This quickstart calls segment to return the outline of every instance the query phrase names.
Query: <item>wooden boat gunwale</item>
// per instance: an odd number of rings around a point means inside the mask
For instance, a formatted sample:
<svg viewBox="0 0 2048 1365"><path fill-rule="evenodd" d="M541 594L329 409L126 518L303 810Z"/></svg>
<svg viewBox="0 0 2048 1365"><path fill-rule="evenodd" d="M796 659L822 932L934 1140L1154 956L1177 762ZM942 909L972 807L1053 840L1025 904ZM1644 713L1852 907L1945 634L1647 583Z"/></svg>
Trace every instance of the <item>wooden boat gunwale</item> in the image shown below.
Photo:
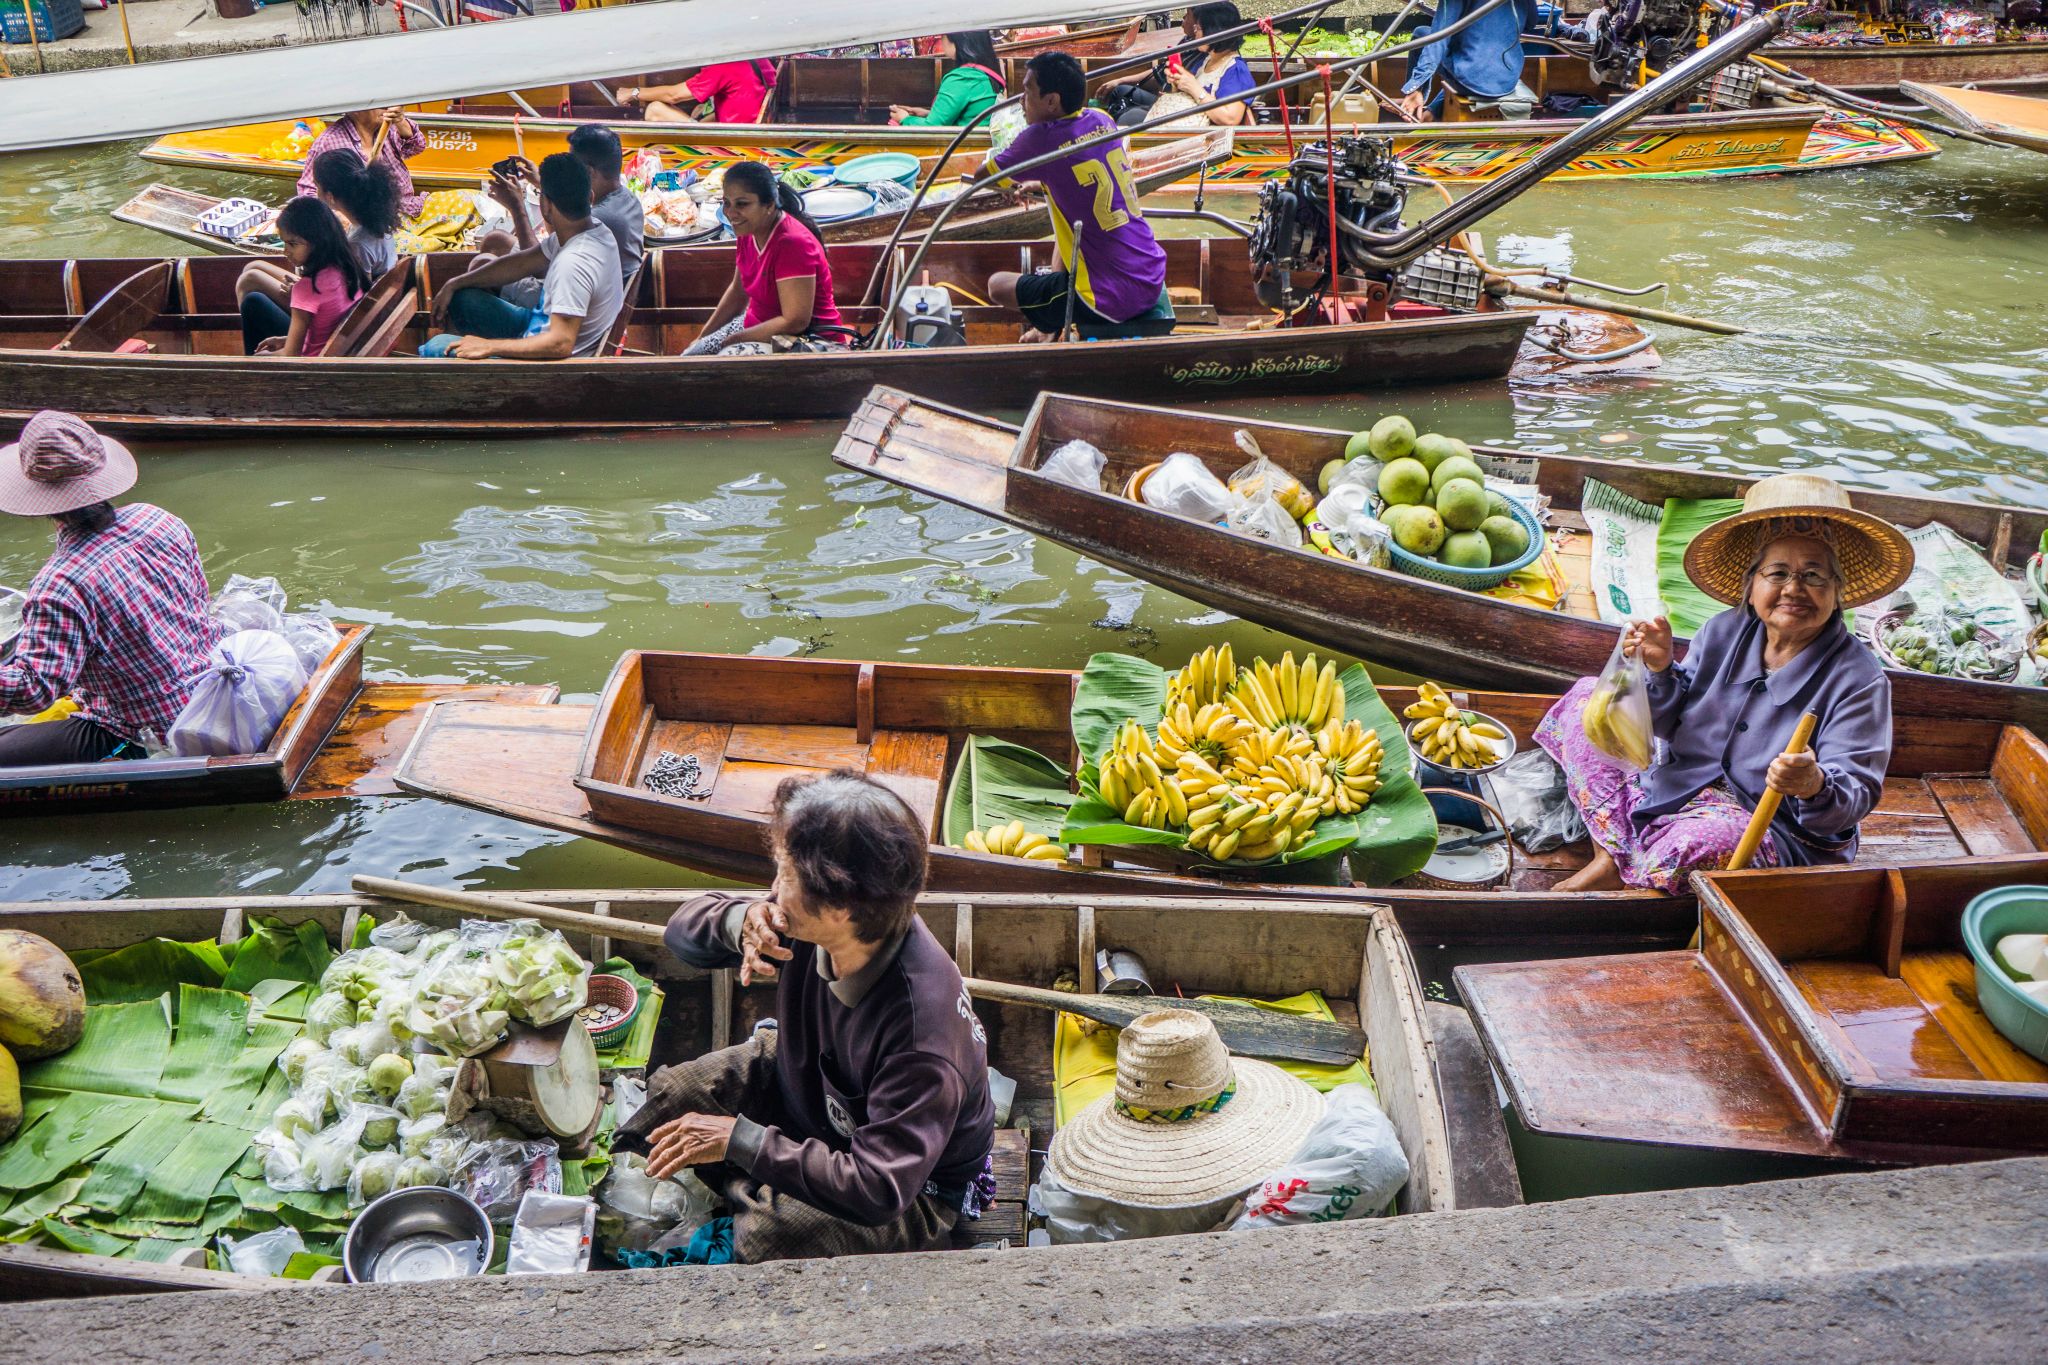
<svg viewBox="0 0 2048 1365"><path fill-rule="evenodd" d="M1905 93L1951 118L1966 130L2019 149L2048 154L2048 98L1906 81L1900 86ZM2016 106L2033 120L2025 125L2010 121Z"/></svg>

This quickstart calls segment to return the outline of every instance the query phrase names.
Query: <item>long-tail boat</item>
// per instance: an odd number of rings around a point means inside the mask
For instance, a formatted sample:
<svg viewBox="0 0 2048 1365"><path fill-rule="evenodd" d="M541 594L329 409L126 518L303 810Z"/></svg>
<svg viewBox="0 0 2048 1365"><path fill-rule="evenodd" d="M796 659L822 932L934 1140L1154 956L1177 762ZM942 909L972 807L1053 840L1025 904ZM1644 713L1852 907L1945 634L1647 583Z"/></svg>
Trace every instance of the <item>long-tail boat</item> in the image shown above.
<svg viewBox="0 0 2048 1365"><path fill-rule="evenodd" d="M297 799L382 795L398 791L392 779L396 761L410 741L424 706L438 700L461 699L540 707L555 702L560 690L552 685L421 684L363 680L363 652L371 627L345 624L338 641L286 713L266 748L255 755L162 757L29 767L0 767L0 819L51 815Z"/></svg>
<svg viewBox="0 0 2048 1365"><path fill-rule="evenodd" d="M1614 647L1619 627L1602 620L1592 587L1590 542L1580 504L1588 478L1658 509L1669 499L1740 498L1750 478L1672 466L1480 448L1477 453L1529 463L1559 537L1557 565L1566 580L1556 611L1227 532L1111 492L1082 489L1043 476L1038 467L1064 441L1083 439L1105 453L1105 487L1121 491L1132 474L1178 450L1194 453L1224 478L1245 462L1234 433L1250 430L1269 456L1313 487L1324 464L1343 455L1352 433L1047 393L1035 404L1022 430L898 393L877 393L853 420L834 454L840 463L1023 527L1175 592L1325 647L1456 682L1556 690L1597 671ZM2048 533L2048 511L1856 489L1856 504L1908 529L1938 522L1980 547L1998 566ZM1896 710L2016 723L2048 736L2048 688L1891 670Z"/></svg>
<svg viewBox="0 0 2048 1365"><path fill-rule="evenodd" d="M597 706L513 707L450 702L431 707L396 775L402 789L621 846L712 874L763 884L771 874L763 837L771 795L781 778L842 766L865 772L901 793L933 830L930 886L941 890L1210 896L1231 888L1289 897L1328 897L1390 905L1417 944L1506 945L1548 951L1612 951L1681 945L1696 923L1691 900L1644 891L1560 892L1551 889L1587 860L1587 844L1534 855L1517 846L1502 881L1339 887L1166 871L1121 860L1109 849L1054 862L978 853L943 843L939 818L971 735L1024 745L1071 772L1078 766L1070 712L1079 674L1067 671L634 651L622 656ZM1989 721L1903 712L1895 717L1891 765L1880 807L1863 823L1861 861L1873 865L2020 852L2048 845L2048 830L2024 817L2048 782L2048 745L2023 730ZM1459 703L1498 720L1526 748L1553 695L1473 692ZM697 776L689 796L663 795L647 784L649 771L686 769L693 759ZM1380 697L1396 714L1418 697L1411 688L1380 687ZM1398 738L1384 762L1398 769L1410 760Z"/></svg>
<svg viewBox="0 0 2048 1365"><path fill-rule="evenodd" d="M1692 949L1597 959L1460 966L1453 974L1522 1121L1532 1132L1617 1142L1795 1155L1883 1163L1951 1161L2048 1152L2048 1066L2000 1034L1980 1006L1961 921L1972 898L1999 887L2048 884L2048 856L1939 861L1915 866L1777 870L1697 875L1702 937ZM2012 815L2048 838L2048 809L2037 792Z"/></svg>
<svg viewBox="0 0 2048 1365"><path fill-rule="evenodd" d="M1904 92L1946 116L1967 132L2020 149L2048 155L2048 93L2037 88L2026 94L1928 83L1906 82Z"/></svg>
<svg viewBox="0 0 2048 1365"><path fill-rule="evenodd" d="M1461 1009L1425 1001L1406 943L1383 908L1304 900L1280 905L1222 897L1203 907L1203 933L1186 933L1186 903L1142 897L1013 897L979 894L922 897L918 912L967 977L1044 989L1065 972L1087 993L1097 989L1097 948L1128 951L1143 961L1155 988L1169 995L1213 993L1271 1001L1317 992L1332 1023L1348 1030L1409 1161L1410 1177L1394 1202L1400 1214L1518 1203L1521 1197L1490 1074ZM259 921L318 925L332 946L354 942L364 914L382 921L401 910L428 925L453 926L457 913L352 895L250 896L0 906L0 930L35 932L73 954L123 948L160 938L183 944L239 944ZM256 1278L206 1269L198 1247L129 1248L90 1227L91 1206L53 1207L32 1244L0 1244L0 1290L8 1299L189 1289L292 1292L306 1281ZM1019 1004L978 999L974 1009L987 1034L989 1063L1018 1084L1008 1126L996 1133L996 1204L955 1238L957 1247L1023 1245L1026 1192L1055 1125L1055 1013ZM594 961L620 956L664 993L649 1067L684 1062L743 1038L775 1007L773 985L740 986L735 972L697 970L637 941L566 930L571 949ZM661 924L690 892L632 891L521 891L521 900L637 924ZM102 1245L119 1256L62 1250L59 1233L76 1245ZM39 1141L31 1124L13 1144ZM1345 1074L1325 1066L1325 1085ZM170 1254L169 1265L140 1258Z"/></svg>
<svg viewBox="0 0 2048 1365"><path fill-rule="evenodd" d="M147 435L385 432L454 433L630 430L734 419L846 417L877 383L899 384L951 399L1023 407L1046 387L1119 394L1136 390L1231 396L1342 391L1374 386L1505 378L1515 366L1537 312L1519 308L1460 314L1403 306L1387 321L1279 327L1259 297L1242 243L1210 238L1164 241L1181 327L1170 337L1019 345L1019 319L1008 310L971 303L960 310L967 344L753 357L682 357L732 277L731 249L674 248L648 254L620 340L626 354L554 362L423 360L391 351L414 349L433 332L424 308L439 285L467 268L465 252L413 258L419 268L359 306L385 309L384 325L359 332L373 353L294 359L244 356L233 285L242 262L229 258L0 261L0 426L19 423L44 406L75 411L111 428ZM918 278L978 300L991 273L1052 264L1054 243L937 242L923 258ZM848 326L876 328L909 250L852 245L830 249L836 297ZM1530 345L1527 363L1546 371L1554 357ZM1624 354L1634 327L1610 318ZM122 326L101 326L95 310L121 313Z"/></svg>

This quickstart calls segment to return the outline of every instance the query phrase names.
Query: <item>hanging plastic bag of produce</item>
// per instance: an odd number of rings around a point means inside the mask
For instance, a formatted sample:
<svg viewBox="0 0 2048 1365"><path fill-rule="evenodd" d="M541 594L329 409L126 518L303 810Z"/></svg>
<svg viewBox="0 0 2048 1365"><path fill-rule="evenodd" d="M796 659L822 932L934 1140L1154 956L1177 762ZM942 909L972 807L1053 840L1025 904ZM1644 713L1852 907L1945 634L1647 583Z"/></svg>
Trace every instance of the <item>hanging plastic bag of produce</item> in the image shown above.
<svg viewBox="0 0 2048 1365"><path fill-rule="evenodd" d="M315 612L293 613L284 617L279 631L293 647L309 676L318 669L341 639L340 631L329 619Z"/></svg>
<svg viewBox="0 0 2048 1365"><path fill-rule="evenodd" d="M210 613L232 631L253 630L280 631L283 626L287 598L285 592L275 577L252 578L234 573L210 604Z"/></svg>
<svg viewBox="0 0 2048 1365"><path fill-rule="evenodd" d="M262 753L284 715L305 685L306 673L297 653L283 636L272 630L242 630L226 637L210 653L208 670L195 686L188 701L173 724L168 739L173 753L182 756L224 756Z"/></svg>
<svg viewBox="0 0 2048 1365"><path fill-rule="evenodd" d="M1140 491L1141 499L1149 506L1211 524L1223 521L1236 500L1229 489L1197 456L1184 452L1174 452L1145 480Z"/></svg>
<svg viewBox="0 0 2048 1365"><path fill-rule="evenodd" d="M1623 652L1624 631L1586 702L1582 714L1582 728L1587 740L1604 754L1637 771L1649 768L1654 760L1654 730L1647 691L1648 673L1639 649L1633 658Z"/></svg>
<svg viewBox="0 0 2048 1365"><path fill-rule="evenodd" d="M1056 449L1038 471L1045 476L1074 487L1095 491L1102 490L1101 474L1106 464L1106 455L1087 441L1071 440Z"/></svg>
<svg viewBox="0 0 2048 1365"><path fill-rule="evenodd" d="M1263 454L1248 432L1238 431L1236 435L1239 445L1254 457L1251 461L1234 472L1227 482L1229 490L1255 502L1264 495L1275 498L1291 518L1299 519L1309 514L1315 501L1300 480Z"/></svg>
<svg viewBox="0 0 2048 1365"><path fill-rule="evenodd" d="M1231 1225L1231 1231L1347 1220L1380 1214L1408 1180L1410 1170L1397 1133L1365 1085L1350 1082L1329 1091L1324 1112L1288 1163L1244 1196L1245 1208Z"/></svg>
<svg viewBox="0 0 2048 1365"><path fill-rule="evenodd" d="M1264 494L1257 498L1241 498L1226 517L1226 524L1230 530L1274 543L1285 548L1300 549L1303 543L1303 528L1274 495Z"/></svg>

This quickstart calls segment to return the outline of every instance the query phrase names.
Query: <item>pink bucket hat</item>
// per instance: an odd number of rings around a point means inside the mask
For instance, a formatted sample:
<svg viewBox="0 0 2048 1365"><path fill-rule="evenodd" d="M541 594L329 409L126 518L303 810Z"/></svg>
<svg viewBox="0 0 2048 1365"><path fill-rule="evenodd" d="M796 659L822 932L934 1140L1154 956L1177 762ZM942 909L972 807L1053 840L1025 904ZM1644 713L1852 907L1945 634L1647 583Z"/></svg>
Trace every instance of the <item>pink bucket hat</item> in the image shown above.
<svg viewBox="0 0 2048 1365"><path fill-rule="evenodd" d="M34 414L24 425L19 440L0 448L0 511L23 516L47 516L82 508L111 498L132 488L139 474L132 453L120 443L99 434L83 419L62 411L46 410Z"/></svg>

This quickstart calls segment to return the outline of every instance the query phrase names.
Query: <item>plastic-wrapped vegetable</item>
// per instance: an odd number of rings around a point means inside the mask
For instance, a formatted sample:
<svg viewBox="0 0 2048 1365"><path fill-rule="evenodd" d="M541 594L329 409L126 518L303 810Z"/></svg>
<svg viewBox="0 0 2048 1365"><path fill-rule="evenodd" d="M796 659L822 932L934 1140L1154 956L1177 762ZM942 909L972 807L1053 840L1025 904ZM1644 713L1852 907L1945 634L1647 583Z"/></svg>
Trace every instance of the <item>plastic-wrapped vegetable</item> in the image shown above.
<svg viewBox="0 0 2048 1365"><path fill-rule="evenodd" d="M394 1052L383 1052L372 1058L366 1068L366 1075L373 1089L386 1098L395 1096L412 1074L413 1068L406 1058Z"/></svg>
<svg viewBox="0 0 2048 1365"><path fill-rule="evenodd" d="M329 1051L306 1065L301 1083L295 1090L296 1096L318 1106L324 1114L339 1116L356 1107L375 1103L377 1098L361 1068L351 1064L342 1053Z"/></svg>
<svg viewBox="0 0 2048 1365"><path fill-rule="evenodd" d="M432 1079L417 1072L399 1087L392 1102L398 1111L410 1119L418 1120L446 1109L447 1090L436 1085Z"/></svg>
<svg viewBox="0 0 2048 1365"><path fill-rule="evenodd" d="M323 1045L327 1044L336 1031L353 1026L357 1021L358 1013L356 1005L338 992L327 992L316 997L307 1007L304 1025L305 1036Z"/></svg>
<svg viewBox="0 0 2048 1365"><path fill-rule="evenodd" d="M405 1160L397 1152L372 1152L357 1162L347 1178L348 1200L351 1206L363 1205L395 1189Z"/></svg>
<svg viewBox="0 0 2048 1365"><path fill-rule="evenodd" d="M372 1019L335 1032L328 1040L329 1047L343 1056L354 1066L366 1067L381 1055L395 1053L398 1047L398 1041L388 1024Z"/></svg>
<svg viewBox="0 0 2048 1365"><path fill-rule="evenodd" d="M448 1178L446 1171L430 1160L420 1156L402 1157L394 1183L394 1188L408 1188L418 1186L445 1185Z"/></svg>
<svg viewBox="0 0 2048 1365"><path fill-rule="evenodd" d="M569 948L560 934L529 921L514 921L506 926L511 931L499 944L492 956L497 979L510 1000L509 1009L514 1016L537 1027L551 1024L583 1008L587 1001L587 985L592 967Z"/></svg>
<svg viewBox="0 0 2048 1365"><path fill-rule="evenodd" d="M325 1114L323 1105L307 1099L294 1097L285 1099L272 1114L271 1127L283 1138L294 1140L316 1132L324 1125Z"/></svg>
<svg viewBox="0 0 2048 1365"><path fill-rule="evenodd" d="M352 1112L364 1120L359 1142L365 1149L381 1149L389 1147L397 1141L402 1120L397 1111L364 1104Z"/></svg>
<svg viewBox="0 0 2048 1365"><path fill-rule="evenodd" d="M367 1115L358 1110L318 1133L305 1138L299 1144L299 1176L304 1183L295 1188L321 1191L343 1188L349 1183L351 1173L365 1154L358 1141L367 1122Z"/></svg>
<svg viewBox="0 0 2048 1365"><path fill-rule="evenodd" d="M436 1112L403 1122L399 1126L400 1151L409 1156L425 1156L430 1144L444 1137L448 1130L445 1114Z"/></svg>
<svg viewBox="0 0 2048 1365"><path fill-rule="evenodd" d="M401 912L391 918L375 925L369 933L370 945L408 955L434 931L427 925Z"/></svg>
<svg viewBox="0 0 2048 1365"><path fill-rule="evenodd" d="M302 1082L306 1067L325 1051L321 1043L309 1037L302 1036L286 1046L279 1059L279 1065L289 1085L296 1086Z"/></svg>

